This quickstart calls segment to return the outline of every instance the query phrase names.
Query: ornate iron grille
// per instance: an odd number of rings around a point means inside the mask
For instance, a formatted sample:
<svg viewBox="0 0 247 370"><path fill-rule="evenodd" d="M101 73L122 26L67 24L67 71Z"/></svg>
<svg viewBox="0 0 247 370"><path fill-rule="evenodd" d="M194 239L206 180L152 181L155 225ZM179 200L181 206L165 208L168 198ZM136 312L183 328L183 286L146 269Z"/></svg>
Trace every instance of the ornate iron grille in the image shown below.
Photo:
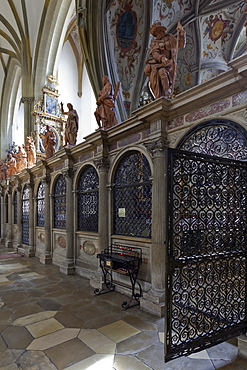
<svg viewBox="0 0 247 370"><path fill-rule="evenodd" d="M55 228L64 229L66 228L66 181L65 179L61 174L58 178L54 187L54 226Z"/></svg>
<svg viewBox="0 0 247 370"><path fill-rule="evenodd" d="M151 175L151 170L147 159L141 152L131 152L120 161L115 174L114 183L114 234L151 238L152 213L152 183L150 179Z"/></svg>
<svg viewBox="0 0 247 370"><path fill-rule="evenodd" d="M15 190L13 198L13 214L14 218L13 220L14 224L17 224L17 193Z"/></svg>
<svg viewBox="0 0 247 370"><path fill-rule="evenodd" d="M9 201L8 195L6 195L5 200L5 214L6 222L7 224L9 220L8 219L8 199Z"/></svg>
<svg viewBox="0 0 247 370"><path fill-rule="evenodd" d="M30 209L30 205L29 201L30 191L26 184L23 190L22 201L22 243L28 245L29 243L29 225Z"/></svg>
<svg viewBox="0 0 247 370"><path fill-rule="evenodd" d="M88 166L81 174L79 179L78 186L78 198L77 196L78 205L77 209L78 209L77 215L78 225L78 230L81 231L94 232L98 232L98 207L99 189L98 191L99 182L98 175L96 171L93 166Z"/></svg>
<svg viewBox="0 0 247 370"><path fill-rule="evenodd" d="M167 324L168 329L166 361L198 351L236 336L247 331L246 292L247 198L247 163L173 150L169 149L170 178L169 191L169 260L170 272L168 278L169 306Z"/></svg>
<svg viewBox="0 0 247 370"><path fill-rule="evenodd" d="M37 193L37 226L42 227L44 227L45 211L45 187L43 183L41 182L39 185Z"/></svg>
<svg viewBox="0 0 247 370"><path fill-rule="evenodd" d="M216 119L202 124L193 129L194 130L184 137L178 146L178 148L182 150L226 158L247 161L247 138L246 131L240 126L231 121Z"/></svg>

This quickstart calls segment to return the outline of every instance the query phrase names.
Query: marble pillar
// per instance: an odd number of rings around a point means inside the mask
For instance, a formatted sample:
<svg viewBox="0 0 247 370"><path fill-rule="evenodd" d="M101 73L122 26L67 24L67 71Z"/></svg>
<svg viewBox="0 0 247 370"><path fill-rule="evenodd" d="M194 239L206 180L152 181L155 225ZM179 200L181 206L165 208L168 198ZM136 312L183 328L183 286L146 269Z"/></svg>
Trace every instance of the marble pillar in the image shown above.
<svg viewBox="0 0 247 370"><path fill-rule="evenodd" d="M18 232L17 241L17 250L21 247L22 241L22 202L21 191L22 189L20 185L16 188L17 194L17 228Z"/></svg>
<svg viewBox="0 0 247 370"><path fill-rule="evenodd" d="M167 238L167 205L166 201L167 197L166 155L167 141L165 138L160 138L145 145L151 154L153 161L153 174L152 197L152 233L151 256L151 288L149 292L144 292L143 297L141 300L141 306L146 310L154 313L159 316L163 316L165 312L165 292L166 282L167 260L167 248L166 244Z"/></svg>
<svg viewBox="0 0 247 370"><path fill-rule="evenodd" d="M0 240L2 244L4 241L4 235L5 231L4 224L4 207L5 209L4 204L4 192L2 188L1 189L1 194L0 192L1 200L1 210L0 208L1 216L0 214L1 220L1 231L0 238L1 236Z"/></svg>

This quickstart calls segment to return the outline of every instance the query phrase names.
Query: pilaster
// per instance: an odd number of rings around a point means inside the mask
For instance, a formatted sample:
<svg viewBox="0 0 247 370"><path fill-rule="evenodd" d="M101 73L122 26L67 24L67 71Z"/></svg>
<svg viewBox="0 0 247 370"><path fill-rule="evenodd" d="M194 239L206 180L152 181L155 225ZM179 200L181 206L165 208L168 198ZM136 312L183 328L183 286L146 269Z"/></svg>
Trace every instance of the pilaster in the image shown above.
<svg viewBox="0 0 247 370"><path fill-rule="evenodd" d="M13 248L13 215L12 208L13 204L12 199L12 186L10 182L7 189L8 199L8 226L6 238L5 244L6 248Z"/></svg>
<svg viewBox="0 0 247 370"><path fill-rule="evenodd" d="M45 248L44 255L40 256L40 262L44 264L51 264L52 262L51 247L51 223L50 214L51 216L50 207L50 188L51 178L49 174L46 174L42 180L43 185L44 183L45 193L45 208L44 223L45 243Z"/></svg>

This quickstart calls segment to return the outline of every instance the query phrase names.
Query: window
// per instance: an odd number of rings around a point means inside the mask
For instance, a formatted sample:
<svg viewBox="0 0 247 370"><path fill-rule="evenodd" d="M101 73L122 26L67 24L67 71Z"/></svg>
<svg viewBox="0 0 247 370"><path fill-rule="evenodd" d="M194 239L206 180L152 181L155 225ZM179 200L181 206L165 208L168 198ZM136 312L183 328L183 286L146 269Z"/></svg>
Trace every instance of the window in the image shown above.
<svg viewBox="0 0 247 370"><path fill-rule="evenodd" d="M15 190L13 198L13 217L14 215L13 223L16 224L17 224L17 193Z"/></svg>

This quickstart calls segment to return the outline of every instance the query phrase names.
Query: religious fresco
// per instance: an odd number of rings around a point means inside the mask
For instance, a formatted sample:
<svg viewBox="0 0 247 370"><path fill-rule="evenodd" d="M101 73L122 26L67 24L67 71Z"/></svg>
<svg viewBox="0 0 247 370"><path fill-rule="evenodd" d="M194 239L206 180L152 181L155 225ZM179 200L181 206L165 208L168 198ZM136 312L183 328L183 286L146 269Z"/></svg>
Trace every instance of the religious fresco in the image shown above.
<svg viewBox="0 0 247 370"><path fill-rule="evenodd" d="M202 48L203 50L202 55L202 59L222 59L227 62L228 41L232 38L233 33L235 29L238 24L235 20L239 19L242 13L242 9L245 2L243 1L236 5L227 8L218 13L209 15L201 18L201 22L200 22L202 33Z"/></svg>
<svg viewBox="0 0 247 370"><path fill-rule="evenodd" d="M121 81L122 92L124 103L124 105L128 115L129 115L131 103L134 97L134 90L137 82L136 82L140 65L141 53L143 50L142 43L143 45L143 37L145 28L144 17L144 0L116 0L118 1L113 1L108 11L108 28L109 30L108 35L110 45L114 40L114 49L113 47L114 58L116 65L117 78Z"/></svg>
<svg viewBox="0 0 247 370"><path fill-rule="evenodd" d="M177 64L177 76L175 84L175 94L185 91L192 87L196 84L196 76L194 71L196 70L195 66L196 60L196 49L194 32L195 32L193 25L189 24L189 25L185 27L186 35L186 47L183 49L179 49L178 53Z"/></svg>
<svg viewBox="0 0 247 370"><path fill-rule="evenodd" d="M160 20L162 24L168 28L171 26L183 17L186 13L192 9L192 7L191 0L154 0L153 15L153 21L158 20Z"/></svg>

